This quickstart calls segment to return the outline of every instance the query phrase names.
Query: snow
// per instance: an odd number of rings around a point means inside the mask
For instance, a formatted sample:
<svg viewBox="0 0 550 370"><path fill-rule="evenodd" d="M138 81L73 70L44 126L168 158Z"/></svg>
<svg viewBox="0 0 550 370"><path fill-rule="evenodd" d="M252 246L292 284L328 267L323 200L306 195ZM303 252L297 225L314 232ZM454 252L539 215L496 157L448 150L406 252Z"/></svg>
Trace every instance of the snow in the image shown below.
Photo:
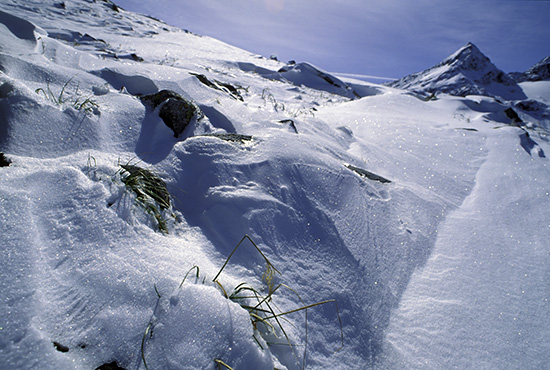
<svg viewBox="0 0 550 370"><path fill-rule="evenodd" d="M445 93L458 96L477 95L484 95L506 100L520 100L526 98L525 94L513 79L497 67L472 43L469 43L434 67L402 78L398 80L387 83L388 86L406 89L422 94Z"/></svg>
<svg viewBox="0 0 550 370"><path fill-rule="evenodd" d="M476 185L459 209L452 212L443 223L431 255L423 269L414 276L388 327L387 335L389 348L387 357L392 367L437 369L444 368L469 368L473 363L479 368L544 368L550 359L549 333L539 321L539 315L547 316L550 312L548 291L549 271L545 263L550 255L547 248L550 229L548 219L542 217L550 203L547 184L541 183L538 174L547 172L546 163L542 163L535 157L528 157L510 133L518 129L508 128L500 130L487 141L489 154L476 176ZM415 327L411 329L410 322L416 322Z"/></svg>
<svg viewBox="0 0 550 370"><path fill-rule="evenodd" d="M522 88L526 94L529 99L532 99L546 103L547 105L550 104L550 81L535 81L533 82L523 82L519 84Z"/></svg>
<svg viewBox="0 0 550 370"><path fill-rule="evenodd" d="M511 125L502 102L486 96L442 97L427 102L406 91L343 77L339 79L305 62L290 67L208 38L181 31L156 20L114 8L112 2L77 0L71 2L0 0L0 151L13 163L0 169L1 271L0 368L93 369L112 362L125 369L217 369L221 361L235 369L543 368L549 360L549 258L550 210L547 125L535 116L523 127ZM159 116L160 108L146 107L136 95L153 93L168 88L197 104L204 116L194 120L177 139ZM139 165L164 182L172 200L170 209L146 209L127 183L121 164ZM274 313L295 311L272 320L264 302L260 321L246 308L259 302L234 297L239 293L267 295L281 284L268 302ZM243 100L205 85L192 72L236 87ZM529 98L548 102L546 84L525 82L520 85ZM220 134L249 135L241 141L225 141ZM366 177L364 173L377 174L389 183ZM160 228L159 216L166 221L166 232Z"/></svg>

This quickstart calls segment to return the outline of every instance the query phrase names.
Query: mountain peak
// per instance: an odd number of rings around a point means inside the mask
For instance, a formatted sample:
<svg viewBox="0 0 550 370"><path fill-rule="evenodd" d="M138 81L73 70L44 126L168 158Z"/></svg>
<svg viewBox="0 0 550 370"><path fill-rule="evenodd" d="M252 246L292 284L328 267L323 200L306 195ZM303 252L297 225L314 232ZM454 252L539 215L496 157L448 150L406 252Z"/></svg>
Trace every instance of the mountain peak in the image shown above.
<svg viewBox="0 0 550 370"><path fill-rule="evenodd" d="M458 68L470 70L481 70L487 66L488 64L492 64L489 58L483 54L479 48L475 45L470 42L469 43L444 60L441 64L448 65L454 65Z"/></svg>
<svg viewBox="0 0 550 370"><path fill-rule="evenodd" d="M471 53L480 54L484 56L480 49L473 43L472 42L468 42L467 44L456 51L453 55L455 55L467 53Z"/></svg>
<svg viewBox="0 0 550 370"><path fill-rule="evenodd" d="M475 95L498 96L507 100L518 100L525 99L525 95L519 86L504 72L496 67L486 55L474 44L470 42L435 66L424 71L413 74L387 84L390 86L405 89L424 94L443 93L460 96Z"/></svg>

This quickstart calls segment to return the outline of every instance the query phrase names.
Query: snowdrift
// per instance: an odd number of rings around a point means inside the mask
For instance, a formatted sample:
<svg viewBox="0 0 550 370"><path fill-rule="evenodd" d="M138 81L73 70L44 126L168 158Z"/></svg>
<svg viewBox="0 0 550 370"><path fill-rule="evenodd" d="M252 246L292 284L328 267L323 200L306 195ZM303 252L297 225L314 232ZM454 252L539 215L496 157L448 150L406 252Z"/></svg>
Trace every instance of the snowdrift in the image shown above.
<svg viewBox="0 0 550 370"><path fill-rule="evenodd" d="M406 91L359 81L341 80L306 63L286 65L124 10L109 1L3 1L0 16L0 170L1 285L0 367L27 369L210 369L519 368L542 368L550 359L548 276L550 200L546 153L550 153L545 117L520 113L521 125L504 112L510 106L489 97L442 97L428 102ZM536 101L540 88L525 81L520 86Z"/></svg>

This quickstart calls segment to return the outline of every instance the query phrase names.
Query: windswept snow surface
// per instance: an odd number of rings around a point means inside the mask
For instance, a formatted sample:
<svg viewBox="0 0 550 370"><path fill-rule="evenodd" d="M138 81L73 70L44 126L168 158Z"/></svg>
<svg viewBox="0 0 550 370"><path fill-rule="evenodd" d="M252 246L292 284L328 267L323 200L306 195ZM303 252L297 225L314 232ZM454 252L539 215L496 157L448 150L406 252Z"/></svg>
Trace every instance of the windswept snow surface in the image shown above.
<svg viewBox="0 0 550 370"><path fill-rule="evenodd" d="M548 105L550 105L550 81L546 80L548 81L544 81L526 82L520 83L520 85L525 92L529 99L533 99L538 101L543 102Z"/></svg>
<svg viewBox="0 0 550 370"><path fill-rule="evenodd" d="M547 166L550 147L545 126L534 119L521 127L510 125L503 112L505 107L490 97L445 97L427 102L399 89L347 79L345 84L363 98L357 99L334 90L336 78L307 64L298 64L288 79L279 71L284 65L213 40L174 28L156 20L124 11L108 1L0 0L0 150L12 163L0 169L0 226L1 232L0 369L94 369L113 362L126 369L217 369L219 360L235 369L449 369L541 369L550 361L550 175ZM168 233L161 232L153 212L140 206L135 194L125 186L121 163L141 166L165 181L173 204L163 212ZM143 105L138 96L169 89L194 102L201 112L177 139L159 116L160 109ZM328 301L305 309L278 317L285 334L267 312L255 311L275 328L250 315L244 300L226 298L243 282L265 296L271 271L251 239L275 268L271 288L283 283L269 302L277 314ZM524 83L532 94L546 96L540 87ZM245 234L250 236L223 266ZM235 87L242 99L228 93L229 86ZM213 85L202 83L197 75L204 75ZM218 284L211 281L219 272Z"/></svg>
<svg viewBox="0 0 550 370"><path fill-rule="evenodd" d="M550 271L548 267L550 226L546 216L549 196L545 174L547 170L545 160L527 155L514 136L515 128L503 128L488 137L486 143L488 155L476 175L476 186L458 209L452 211L441 225L432 253L424 267L414 275L397 309L393 314L386 332L387 344L384 354L393 368L459 369L466 368L501 369L542 369L547 367L550 360L550 334L546 326L549 309L549 293Z"/></svg>

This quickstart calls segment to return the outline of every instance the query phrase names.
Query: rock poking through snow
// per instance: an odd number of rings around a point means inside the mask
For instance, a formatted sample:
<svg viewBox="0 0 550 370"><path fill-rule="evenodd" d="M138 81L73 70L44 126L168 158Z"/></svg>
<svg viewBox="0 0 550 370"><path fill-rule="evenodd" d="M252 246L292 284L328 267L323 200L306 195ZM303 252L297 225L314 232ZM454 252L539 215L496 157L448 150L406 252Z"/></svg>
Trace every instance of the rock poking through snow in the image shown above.
<svg viewBox="0 0 550 370"><path fill-rule="evenodd" d="M153 109L157 109L159 106L159 116L164 122L173 132L176 139L192 121L194 119L199 119L202 114L197 106L184 98L179 94L173 91L167 90L162 90L157 93L148 95L141 96L140 99L145 103L150 105Z"/></svg>

